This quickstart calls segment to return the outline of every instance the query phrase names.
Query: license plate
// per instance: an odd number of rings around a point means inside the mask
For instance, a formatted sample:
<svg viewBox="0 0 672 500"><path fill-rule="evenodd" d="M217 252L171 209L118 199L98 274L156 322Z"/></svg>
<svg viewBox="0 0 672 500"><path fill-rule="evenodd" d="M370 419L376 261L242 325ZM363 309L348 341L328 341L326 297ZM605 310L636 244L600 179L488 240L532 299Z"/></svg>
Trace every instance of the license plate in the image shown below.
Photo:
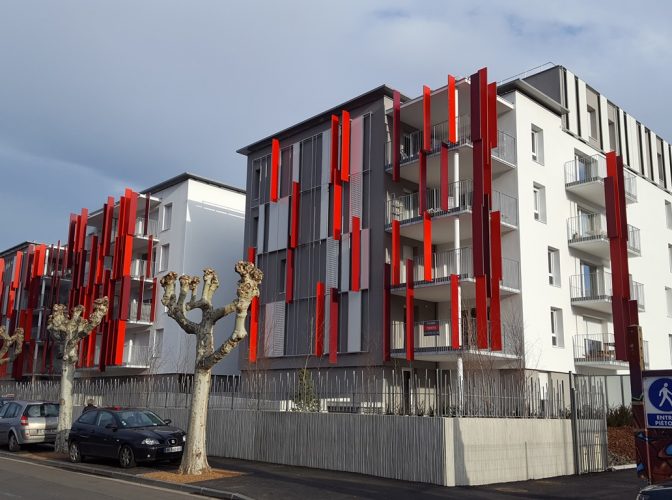
<svg viewBox="0 0 672 500"><path fill-rule="evenodd" d="M167 453L173 453L182 451L182 446L173 446L175 447L171 447L165 448L164 452Z"/></svg>
<svg viewBox="0 0 672 500"><path fill-rule="evenodd" d="M32 435L43 435L45 434L45 430L43 429L34 429L30 431L31 436Z"/></svg>

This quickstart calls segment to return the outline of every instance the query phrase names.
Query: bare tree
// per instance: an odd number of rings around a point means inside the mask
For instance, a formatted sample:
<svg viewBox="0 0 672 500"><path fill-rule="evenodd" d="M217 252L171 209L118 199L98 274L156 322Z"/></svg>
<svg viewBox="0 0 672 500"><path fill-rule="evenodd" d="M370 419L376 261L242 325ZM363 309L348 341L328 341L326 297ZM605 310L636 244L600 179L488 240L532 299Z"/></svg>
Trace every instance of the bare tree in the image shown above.
<svg viewBox="0 0 672 500"><path fill-rule="evenodd" d="M219 285L217 274L211 269L205 269L203 277L203 290L200 298L195 297L201 279L195 276L182 275L179 279L180 288L178 297L175 293L177 274L171 271L160 280L164 290L162 304L167 307L168 313L187 334L196 336L197 343L193 386L186 444L179 473L199 475L208 472L210 468L207 460L206 435L207 413L211 381L211 369L235 348L247 335L245 324L248 309L253 297L260 295L258 287L264 275L254 264L240 260L234 268L241 277L237 289L237 299L222 308L213 308L212 298ZM217 321L235 311L236 317L234 329L229 339L215 350L214 344L214 327ZM202 314L200 324L187 319L187 313L194 309L200 309ZM186 301L188 291L191 292L190 300Z"/></svg>
<svg viewBox="0 0 672 500"><path fill-rule="evenodd" d="M52 337L59 345L63 354L62 361L62 371L60 387L60 407L55 448L56 452L63 453L68 453L68 438L72 420L73 398L73 387L75 372L75 366L79 356L79 342L88 336L90 332L98 326L108 311L108 297L103 297L94 301L93 309L88 319L83 318L85 308L81 305L74 307L69 318L67 316L67 306L60 304L54 305L52 312L48 319L47 327Z"/></svg>
<svg viewBox="0 0 672 500"><path fill-rule="evenodd" d="M0 339L2 342L2 347L0 347L0 366L10 362L11 361L22 352L24 336L24 332L23 328L19 328L15 329L14 335L10 336L6 331L5 327L0 326ZM13 354L10 354L10 350L14 346Z"/></svg>

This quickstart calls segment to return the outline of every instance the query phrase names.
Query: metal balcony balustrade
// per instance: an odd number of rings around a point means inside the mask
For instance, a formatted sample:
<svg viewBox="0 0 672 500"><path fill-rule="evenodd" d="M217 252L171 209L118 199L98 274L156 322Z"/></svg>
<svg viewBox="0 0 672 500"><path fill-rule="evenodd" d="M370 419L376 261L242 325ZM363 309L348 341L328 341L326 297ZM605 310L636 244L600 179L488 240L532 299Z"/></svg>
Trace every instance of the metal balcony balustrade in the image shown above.
<svg viewBox="0 0 672 500"><path fill-rule="evenodd" d="M152 219L151 218L147 220L147 237L152 236L156 237L159 232L159 227L158 220ZM136 218L135 225L134 235L136 236L145 237L144 231L145 225L145 219L141 217L142 218ZM114 217L112 224L112 230L111 228L112 235L116 235L118 228L118 219Z"/></svg>
<svg viewBox="0 0 672 500"><path fill-rule="evenodd" d="M416 256L413 260L413 268L414 284L422 284L441 283L449 281L451 275L458 275L462 279L474 280L473 267L472 247L466 247L440 252L432 253L432 281L428 282L424 280L425 259L423 255ZM520 267L519 262L511 259L502 258L502 275L501 286L513 290L520 290ZM402 272L400 276L401 280L400 284L406 284L406 273Z"/></svg>
<svg viewBox="0 0 672 500"><path fill-rule="evenodd" d="M431 130L430 148L428 154L434 154L440 151L442 143L447 143L451 148L466 145L472 145L470 115L462 115L457 118L457 143L448 143L448 121L445 121L432 125ZM423 146L423 133L420 129L401 135L400 158L400 165L404 165L418 160L420 151ZM512 165L517 165L516 138L498 129L498 147L491 150L493 156ZM388 170L392 163L392 144L389 140L385 145L385 165Z"/></svg>
<svg viewBox="0 0 672 500"><path fill-rule="evenodd" d="M591 241L601 240L605 240L605 252L608 239L606 215L602 214L581 214L581 215L569 218L567 221L567 236L569 244L574 244ZM640 230L632 225L627 224L628 236L627 246L629 251L634 254L641 254L641 249Z"/></svg>
<svg viewBox="0 0 672 500"><path fill-rule="evenodd" d="M611 272L600 271L595 273L588 273L570 276L570 297L573 304L582 305L582 303L599 301L610 302L613 294ZM630 295L632 300L637 300L639 311L645 311L644 289L643 284L637 282L630 278Z"/></svg>
<svg viewBox="0 0 672 500"><path fill-rule="evenodd" d="M441 193L440 188L428 188L426 192L426 202L427 210L435 216L471 211L473 203L473 188L471 180L464 180L448 184L448 212L441 209ZM419 210L419 191L398 197L386 201L386 224L390 225L393 220L398 220L401 224L422 221L422 216ZM500 211L502 223L517 227L518 221L518 207L516 198L500 192L493 189L492 211Z"/></svg>
<svg viewBox="0 0 672 500"><path fill-rule="evenodd" d="M131 262L131 266L130 275L135 278L145 277L143 278L148 279L153 277L155 272L154 267L154 262L150 267L150 275L147 274L147 261L142 259L133 259Z"/></svg>
<svg viewBox="0 0 672 500"><path fill-rule="evenodd" d="M132 344L126 344L124 347L124 352L122 362L122 366L129 367L147 368L150 364L151 354L151 347Z"/></svg>
<svg viewBox="0 0 672 500"><path fill-rule="evenodd" d="M567 189L573 189L589 183L602 183L607 176L606 158L601 155L595 155L588 157L578 156L571 160L565 162L565 184ZM633 202L637 201L637 197L636 176L624 168L624 190L627 201ZM604 204L604 195L603 188L600 188L595 196L590 196L590 191L586 191L592 201L598 201L592 198L599 198L600 203Z"/></svg>
<svg viewBox="0 0 672 500"><path fill-rule="evenodd" d="M147 303L140 303L134 300L130 303L129 316L129 321L132 322L151 323L151 304ZM140 316L138 320L138 310L140 307Z"/></svg>
<svg viewBox="0 0 672 500"><path fill-rule="evenodd" d="M629 362L616 359L615 348L615 337L613 333L594 333L592 334L578 334L573 336L573 346L574 360L577 365L581 364L600 365L615 365L615 367L620 369L627 366ZM645 365L648 365L648 341L644 341L643 346Z"/></svg>
<svg viewBox="0 0 672 500"><path fill-rule="evenodd" d="M478 349L476 322L475 318L462 318L461 323L459 346L456 350L452 345L451 321L433 320L414 322L414 352L479 351L491 351L490 347L483 349ZM496 352L513 356L521 356L522 338L522 330L511 325L502 322L502 350ZM406 340L405 321L393 321L391 325L391 351L405 352L406 346ZM438 334L425 334L425 324L430 322L434 323L438 322L439 326ZM491 322L488 320L488 346L492 346L491 337Z"/></svg>

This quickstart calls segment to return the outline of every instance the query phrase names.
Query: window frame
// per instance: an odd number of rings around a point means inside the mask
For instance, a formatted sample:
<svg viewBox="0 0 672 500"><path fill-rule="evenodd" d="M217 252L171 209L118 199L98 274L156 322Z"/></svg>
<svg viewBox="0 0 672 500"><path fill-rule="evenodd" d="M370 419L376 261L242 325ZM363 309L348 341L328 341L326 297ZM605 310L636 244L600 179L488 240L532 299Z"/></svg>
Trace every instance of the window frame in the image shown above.
<svg viewBox="0 0 672 500"><path fill-rule="evenodd" d="M161 232L166 231L170 229L172 225L172 215L173 203L171 202L163 205L161 224Z"/></svg>

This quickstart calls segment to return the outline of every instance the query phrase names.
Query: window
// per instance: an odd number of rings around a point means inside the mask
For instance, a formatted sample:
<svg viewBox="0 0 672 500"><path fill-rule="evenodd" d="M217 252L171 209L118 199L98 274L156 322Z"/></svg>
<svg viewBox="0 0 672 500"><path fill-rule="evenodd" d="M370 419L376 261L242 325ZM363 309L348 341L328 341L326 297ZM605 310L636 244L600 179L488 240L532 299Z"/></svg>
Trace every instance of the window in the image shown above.
<svg viewBox="0 0 672 500"><path fill-rule="evenodd" d="M555 286L560 286L560 271L559 250L549 247L548 248L548 274L549 284Z"/></svg>
<svg viewBox="0 0 672 500"><path fill-rule="evenodd" d="M162 352L162 348L164 328L158 328L153 332L152 347L152 357L160 357Z"/></svg>
<svg viewBox="0 0 672 500"><path fill-rule="evenodd" d="M543 131L538 127L532 124L531 131L531 143L532 159L539 164L543 164L544 159L543 156Z"/></svg>
<svg viewBox="0 0 672 500"><path fill-rule="evenodd" d="M111 413L103 411L98 413L97 426L103 428L104 428L108 425L116 425L116 421L114 417Z"/></svg>
<svg viewBox="0 0 672 500"><path fill-rule="evenodd" d="M165 244L161 246L160 270L161 271L165 271L168 269L169 261L169 244Z"/></svg>
<svg viewBox="0 0 672 500"><path fill-rule="evenodd" d="M82 414L77 421L78 423L83 424L90 425L94 425L98 412L89 410Z"/></svg>
<svg viewBox="0 0 672 500"><path fill-rule="evenodd" d="M593 107L589 106L588 107L589 133L589 138L594 140L598 140L598 126L597 115L596 111Z"/></svg>
<svg viewBox="0 0 672 500"><path fill-rule="evenodd" d="M252 188L253 200L258 200L259 196L261 181L261 163L258 159L253 162L253 167Z"/></svg>
<svg viewBox="0 0 672 500"><path fill-rule="evenodd" d="M672 363L672 335L668 335L669 350L670 354L670 359Z"/></svg>
<svg viewBox="0 0 672 500"><path fill-rule="evenodd" d="M667 310L667 315L668 317L672 317L672 289L665 287L666 300Z"/></svg>
<svg viewBox="0 0 672 500"><path fill-rule="evenodd" d="M665 208L666 224L668 229L672 229L672 205L669 201L665 201Z"/></svg>
<svg viewBox="0 0 672 500"><path fill-rule="evenodd" d="M671 273L672 271L672 244L668 244L668 255L669 267Z"/></svg>
<svg viewBox="0 0 672 500"><path fill-rule="evenodd" d="M163 231L170 229L171 225L172 217L172 203L170 203L165 205L163 209L162 230Z"/></svg>
<svg viewBox="0 0 672 500"><path fill-rule="evenodd" d="M551 334L551 342L554 347L563 347L562 317L562 313L561 309L555 308L550 308Z"/></svg>
<svg viewBox="0 0 672 500"><path fill-rule="evenodd" d="M534 219L541 222L546 222L545 193L545 187L539 184L535 183L533 185L533 209Z"/></svg>

